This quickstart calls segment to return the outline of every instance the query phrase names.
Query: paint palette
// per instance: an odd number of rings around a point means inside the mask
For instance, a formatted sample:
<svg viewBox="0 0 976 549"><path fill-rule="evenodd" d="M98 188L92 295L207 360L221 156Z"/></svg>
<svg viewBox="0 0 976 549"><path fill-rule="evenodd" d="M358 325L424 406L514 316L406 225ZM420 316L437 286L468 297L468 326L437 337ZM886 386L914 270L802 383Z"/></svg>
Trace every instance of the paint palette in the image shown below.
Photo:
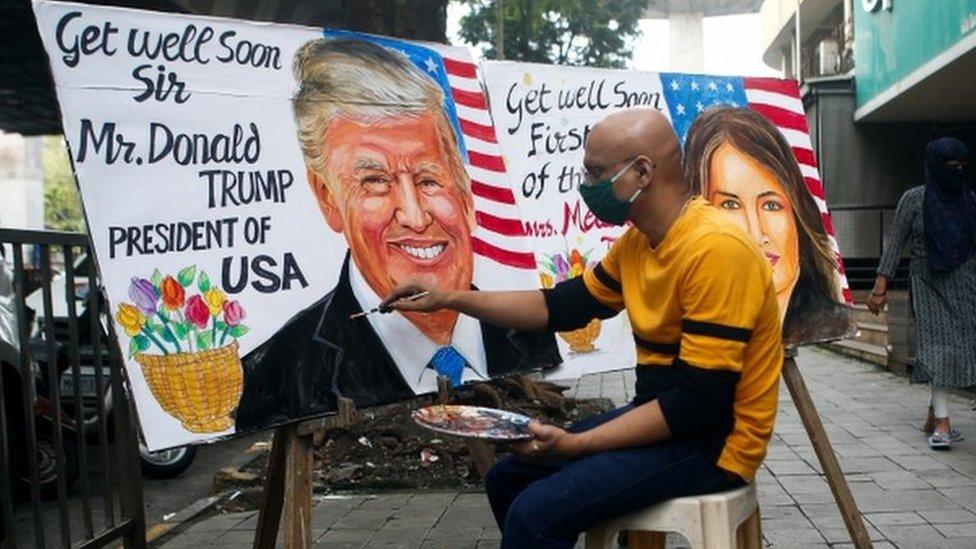
<svg viewBox="0 0 976 549"><path fill-rule="evenodd" d="M468 438L475 438L498 442L509 442L532 439L528 427L531 417L499 409L461 405L431 405L416 410L411 414L415 422L423 427L445 434Z"/></svg>

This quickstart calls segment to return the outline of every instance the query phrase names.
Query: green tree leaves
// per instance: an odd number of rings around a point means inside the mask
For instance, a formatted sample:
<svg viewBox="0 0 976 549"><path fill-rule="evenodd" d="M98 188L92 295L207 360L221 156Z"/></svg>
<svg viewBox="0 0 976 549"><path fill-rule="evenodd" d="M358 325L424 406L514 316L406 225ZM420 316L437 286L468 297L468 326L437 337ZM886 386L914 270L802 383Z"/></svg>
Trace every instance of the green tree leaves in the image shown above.
<svg viewBox="0 0 976 549"><path fill-rule="evenodd" d="M646 6L646 0L503 0L503 19L504 51L506 59L531 62L602 67L623 68L632 56L631 43L640 33L638 22ZM465 42L484 49L486 57L496 59L495 45L497 26L498 0L461 0L470 7L470 12L461 19L460 35Z"/></svg>

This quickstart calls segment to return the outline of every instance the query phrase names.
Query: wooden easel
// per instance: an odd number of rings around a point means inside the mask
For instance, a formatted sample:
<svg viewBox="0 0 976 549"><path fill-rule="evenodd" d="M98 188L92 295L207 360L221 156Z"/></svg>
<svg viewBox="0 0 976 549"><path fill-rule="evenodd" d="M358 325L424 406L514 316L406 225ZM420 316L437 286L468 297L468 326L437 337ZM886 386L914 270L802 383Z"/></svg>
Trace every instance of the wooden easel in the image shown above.
<svg viewBox="0 0 976 549"><path fill-rule="evenodd" d="M313 448L326 429L352 426L361 419L351 399L339 399L338 415L280 427L276 430L271 448L253 548L258 549L274 549L283 515L284 549L306 549L312 546L311 514L312 508ZM783 378L820 463L836 503L856 549L871 549L872 545L862 518L838 463L818 413L795 361L795 349L788 349L782 370ZM483 477L495 460L494 449L485 442L472 440L466 443L477 472ZM438 403L445 403L450 400L452 391L448 380L442 378L438 380ZM658 535L632 537L635 545L646 539L650 547L663 547L664 536Z"/></svg>
<svg viewBox="0 0 976 549"><path fill-rule="evenodd" d="M782 371L782 376L820 463L836 503L856 549L870 549L872 545L861 515L840 467L818 413L795 361L796 349L787 349Z"/></svg>

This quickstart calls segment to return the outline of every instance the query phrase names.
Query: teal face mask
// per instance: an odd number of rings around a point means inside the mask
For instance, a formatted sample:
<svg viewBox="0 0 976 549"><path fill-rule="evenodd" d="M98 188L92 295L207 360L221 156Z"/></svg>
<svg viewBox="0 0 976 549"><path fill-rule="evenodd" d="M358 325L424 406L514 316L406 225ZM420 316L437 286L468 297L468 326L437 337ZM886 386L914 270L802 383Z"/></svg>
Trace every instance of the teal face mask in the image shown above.
<svg viewBox="0 0 976 549"><path fill-rule="evenodd" d="M636 159L635 157L611 178L597 181L590 184L583 183L579 185L579 191L585 203L597 218L601 221L615 225L623 225L627 220L631 206L643 189L638 189L626 202L619 199L613 194L613 184L620 177L632 166Z"/></svg>

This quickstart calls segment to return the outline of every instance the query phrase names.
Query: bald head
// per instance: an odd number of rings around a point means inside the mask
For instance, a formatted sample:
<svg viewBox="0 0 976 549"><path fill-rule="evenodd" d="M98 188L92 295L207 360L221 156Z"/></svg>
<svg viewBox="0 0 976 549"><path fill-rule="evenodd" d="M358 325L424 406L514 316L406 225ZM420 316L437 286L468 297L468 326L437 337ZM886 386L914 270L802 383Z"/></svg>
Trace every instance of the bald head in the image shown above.
<svg viewBox="0 0 976 549"><path fill-rule="evenodd" d="M599 172L603 169L618 165L623 161L641 155L646 156L654 165L655 178L664 184L681 183L682 177L680 147L672 125L665 116L655 109L645 108L635 108L620 111L609 115L595 125L588 135L585 148L584 163L590 172Z"/></svg>

